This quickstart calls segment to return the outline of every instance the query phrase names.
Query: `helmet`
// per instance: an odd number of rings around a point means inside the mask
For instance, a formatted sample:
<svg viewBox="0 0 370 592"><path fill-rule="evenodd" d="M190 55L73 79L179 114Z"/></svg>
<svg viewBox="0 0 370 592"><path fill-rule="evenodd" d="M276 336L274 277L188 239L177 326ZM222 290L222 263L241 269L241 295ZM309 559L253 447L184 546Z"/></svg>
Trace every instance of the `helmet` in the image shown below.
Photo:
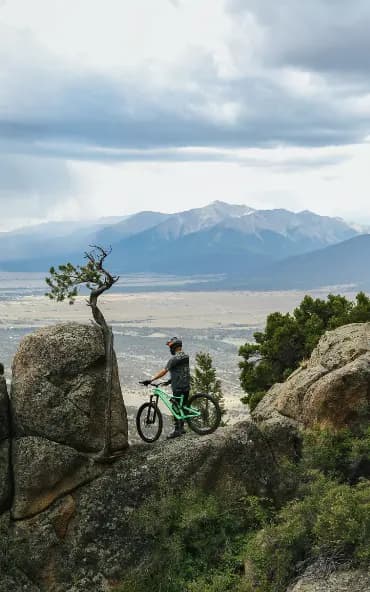
<svg viewBox="0 0 370 592"><path fill-rule="evenodd" d="M169 346L172 355L174 355L176 353L176 349L180 347L182 347L182 341L181 339L177 337L174 337L167 341L166 345Z"/></svg>

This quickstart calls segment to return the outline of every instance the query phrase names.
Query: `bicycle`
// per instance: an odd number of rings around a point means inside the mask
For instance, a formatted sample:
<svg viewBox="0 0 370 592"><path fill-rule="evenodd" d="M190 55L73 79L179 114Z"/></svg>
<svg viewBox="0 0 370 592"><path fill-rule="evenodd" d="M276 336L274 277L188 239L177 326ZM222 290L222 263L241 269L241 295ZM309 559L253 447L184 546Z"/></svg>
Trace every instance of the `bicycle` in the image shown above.
<svg viewBox="0 0 370 592"><path fill-rule="evenodd" d="M218 402L211 396L207 394L195 394L189 400L187 405L183 406L183 396L178 396L170 395L159 387L169 383L166 382L156 384L152 384L153 390L149 402L144 403L138 410L136 418L136 425L139 435L145 442L150 443L154 442L160 437L163 427L163 421L162 414L158 405L160 399L169 410L176 420L186 421L190 429L199 435L204 435L213 433L219 426L221 419L221 411Z"/></svg>

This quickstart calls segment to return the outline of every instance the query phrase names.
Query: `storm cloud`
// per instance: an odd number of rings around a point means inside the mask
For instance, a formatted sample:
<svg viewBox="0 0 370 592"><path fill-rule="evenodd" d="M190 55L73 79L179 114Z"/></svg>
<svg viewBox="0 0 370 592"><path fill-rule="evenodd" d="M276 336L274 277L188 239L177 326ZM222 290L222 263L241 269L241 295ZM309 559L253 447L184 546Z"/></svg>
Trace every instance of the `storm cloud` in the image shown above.
<svg viewBox="0 0 370 592"><path fill-rule="evenodd" d="M239 19L238 11L246 18L253 15L263 34L256 61L269 65L256 71L236 70L233 75L225 76L219 73L211 54L200 52L181 66L190 84L179 83L158 85L144 74L116 76L66 67L62 60L39 47L30 34L17 33L15 40L8 31L0 55L0 66L3 82L0 92L0 136L16 149L17 145L27 146L31 154L40 143L57 155L59 146L65 156L68 143L72 159L77 153L88 158L91 147L142 149L190 147L246 148L279 145L316 146L335 145L360 142L368 135L370 127L370 108L365 101L370 88L365 84L358 95L358 83L323 78L318 89L300 89L300 79L279 70L292 64L297 68L318 70L346 68L344 57L339 54L341 46L350 66L351 59L360 69L359 54L366 65L366 45L359 51L370 16L370 9L360 0L356 19L349 19L350 8L342 1L301 3L291 0L279 3L232 0L228 6L234 20L233 26L243 32L243 19ZM239 52L236 61L241 60L248 47L230 44L230 52ZM352 33L352 53L345 50L349 41L343 33L341 26ZM14 56L16 47L23 49ZM331 52L336 59L330 60Z"/></svg>
<svg viewBox="0 0 370 592"><path fill-rule="evenodd" d="M252 17L261 28L260 58L271 64L293 66L319 72L348 74L352 78L354 73L368 73L370 69L369 55L370 49L370 3L366 0L356 0L352 3L345 0L311 0L307 2L300 2L296 0L282 0L276 3L269 0L228 0L228 8L238 24L244 27Z"/></svg>
<svg viewBox="0 0 370 592"><path fill-rule="evenodd" d="M350 162L352 148L360 159L363 152L352 147L365 145L370 135L370 34L370 3L366 0L312 0L306 3L295 0L186 0L158 0L155 6L148 0L126 3L112 0L110 10L99 0L77 0L72 4L56 1L57 14L53 14L48 0L35 0L32 7L26 0L0 3L0 199L13 212L20 208L31 215L48 212L65 199L74 197L79 188L77 174L86 175L84 203L89 203L91 187L110 184L117 203L121 196L114 186L119 165L127 183L138 184L139 171L133 182L133 163L163 163L169 166L210 163L235 164L257 171L263 169L285 173L320 169ZM279 195L285 194L285 182L278 178L282 185ZM172 195L172 187L160 188ZM253 150L263 150L264 154L254 155ZM196 190L200 181L194 172Z"/></svg>

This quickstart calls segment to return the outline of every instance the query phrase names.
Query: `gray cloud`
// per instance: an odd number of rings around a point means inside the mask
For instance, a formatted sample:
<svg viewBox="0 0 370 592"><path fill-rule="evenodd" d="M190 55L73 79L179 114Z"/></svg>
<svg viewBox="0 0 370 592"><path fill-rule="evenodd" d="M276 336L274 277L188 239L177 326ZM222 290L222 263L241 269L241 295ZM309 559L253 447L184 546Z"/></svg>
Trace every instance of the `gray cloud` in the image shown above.
<svg viewBox="0 0 370 592"><path fill-rule="evenodd" d="M164 160L226 160L230 157L211 154L167 152L180 147L228 148L269 147L279 145L312 146L338 145L359 142L370 132L370 115L351 106L351 99L369 93L369 82L362 79L332 79L328 91L314 94L298 92L281 82L279 68L295 61L303 68L324 66L325 60L331 60L328 47L337 47L331 37L340 43L340 23L345 26L349 8L344 0L301 2L287 0L278 3L265 0L233 0L228 4L237 25L243 21L238 16L252 13L266 31L260 57L268 61L269 69L257 73L241 72L232 78L223 78L219 75L212 55L200 53L187 65L193 84L189 87L152 87L145 77L118 79L91 72L74 71L36 45L29 34L22 34L0 53L0 67L4 81L0 90L0 135L3 147L9 152L46 155L73 159L148 160L158 158ZM370 9L360 0L362 23L355 23L357 32L363 27ZM333 27L328 27L329 7L333 8ZM161 155L152 151L160 149L165 151ZM23 51L14 51L22 43ZM228 108L236 112L228 117ZM342 58L336 61L344 67ZM145 151L140 155L135 150Z"/></svg>
<svg viewBox="0 0 370 592"><path fill-rule="evenodd" d="M269 0L228 0L228 8L234 16L253 15L264 30L264 43L260 54L268 63L290 65L310 70L347 73L352 77L354 73L368 73L370 69L370 62L368 58L370 50L370 3L366 0L355 0L351 2L344 0L311 0L307 2L300 2L296 0L282 0L276 3Z"/></svg>
<svg viewBox="0 0 370 592"><path fill-rule="evenodd" d="M296 96L277 82L264 77L248 76L232 81L213 80L205 83L207 92L165 91L160 95L143 95L146 90L132 84L122 88L117 82L98 76L79 77L58 81L58 95L50 97L50 90L43 95L38 89L37 103L29 113L19 110L10 117L0 114L0 136L10 144L16 142L27 143L31 152L35 151L35 142L50 142L75 145L71 155L85 146L146 149L188 146L219 147L247 147L283 144L314 146L359 142L369 131L369 117L362 114L346 113L342 103L333 96L325 97L314 97ZM234 120L223 119L221 115L224 104L234 104L237 112ZM208 117L207 100L213 96L213 102L219 107L220 117ZM23 91L32 95L33 89L29 87Z"/></svg>
<svg viewBox="0 0 370 592"><path fill-rule="evenodd" d="M56 169L61 175L53 175L53 178L59 180L59 186L62 194L69 188L74 188L74 182L63 166L60 171L55 165L59 159L69 159L78 161L101 162L191 162L230 162L251 167L285 170L293 170L332 166L348 161L351 157L350 153L318 154L314 153L288 154L282 154L278 160L274 159L273 155L268 155L256 157L246 153L236 152L225 148L216 150L209 148L195 149L169 148L139 149L92 147L87 146L77 147L72 144L65 145L59 144L39 143L33 150L34 154L40 157L42 164L42 173L46 170L50 170L47 163L50 158L53 163L51 172ZM11 166L6 165L10 189L19 191L21 186L25 191L33 186L37 188L39 177L45 186L46 192L58 190L58 183L51 185L50 181L41 177L41 171L36 173L32 169L32 184L29 178L23 182L14 184L14 175L24 175L24 170L11 160ZM18 142L15 148L15 153L25 155L21 162L26 165L29 148L27 143ZM7 150L7 144L0 142L0 153ZM18 156L15 161L19 161Z"/></svg>

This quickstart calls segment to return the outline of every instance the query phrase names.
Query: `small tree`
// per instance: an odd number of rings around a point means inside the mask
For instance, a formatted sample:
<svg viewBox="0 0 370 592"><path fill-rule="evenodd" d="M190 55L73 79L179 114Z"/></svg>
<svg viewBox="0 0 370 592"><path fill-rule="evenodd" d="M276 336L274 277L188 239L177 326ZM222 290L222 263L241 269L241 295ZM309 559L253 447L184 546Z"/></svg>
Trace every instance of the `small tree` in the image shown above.
<svg viewBox="0 0 370 592"><path fill-rule="evenodd" d="M217 378L215 369L213 366L212 358L208 352L198 352L196 355L196 365L193 376L191 378L191 391L194 393L207 393L213 396L218 402L220 406L222 415L225 413L224 398L221 385L221 381Z"/></svg>
<svg viewBox="0 0 370 592"><path fill-rule="evenodd" d="M108 459L111 454L111 417L112 395L113 357L113 337L112 328L108 325L102 312L98 306L98 298L118 281L119 277L113 275L105 269L104 262L112 249L106 250L100 246L92 245L90 252L86 252L84 256L87 261L86 265L79 265L75 266L70 263L59 265L57 269L51 267L49 271L50 275L45 280L50 290L44 295L58 302L68 300L70 304L74 303L80 287L85 286L90 292L88 304L91 308L94 321L102 330L104 341L106 365L106 383L107 397L105 409L105 430L104 447L96 458L100 460Z"/></svg>

